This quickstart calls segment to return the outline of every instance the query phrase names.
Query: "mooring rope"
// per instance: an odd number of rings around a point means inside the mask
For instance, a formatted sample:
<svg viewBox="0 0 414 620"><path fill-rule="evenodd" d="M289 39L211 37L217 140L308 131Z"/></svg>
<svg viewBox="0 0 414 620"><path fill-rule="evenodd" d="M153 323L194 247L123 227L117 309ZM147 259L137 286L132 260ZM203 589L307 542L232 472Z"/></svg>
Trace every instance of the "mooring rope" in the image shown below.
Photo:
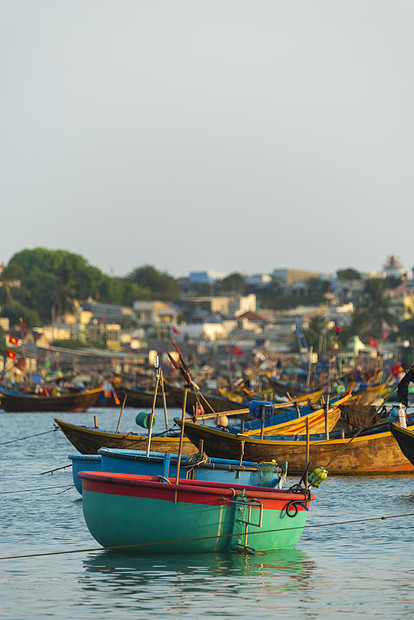
<svg viewBox="0 0 414 620"><path fill-rule="evenodd" d="M130 545L123 545L107 547L100 547L77 549L73 549L65 551L46 552L12 556L0 556L0 560L9 560L51 556L80 553L95 552L100 552L110 550L116 550L137 548L187 542L194 542L215 539L230 538L241 535L238 533L232 533L215 536L182 539L153 542L141 543ZM255 535L271 533L279 531L288 531L300 529L308 529L322 527L331 527L337 525L344 525L353 524L398 518L402 518L414 516L414 513L404 513L406 514L388 515L377 517L370 517L362 519L358 519L317 524L285 528L278 528L253 532L249 532L249 535Z"/></svg>
<svg viewBox="0 0 414 620"><path fill-rule="evenodd" d="M39 433L24 437L18 438L19 439L10 440L6 442L0 443L0 446L23 440L28 439L42 435L47 434L51 432L55 432L59 428L57 427L51 430Z"/></svg>
<svg viewBox="0 0 414 620"><path fill-rule="evenodd" d="M25 489L21 490L9 491L0 491L0 495L11 494L16 494L29 492L34 491L43 491L51 489L60 488L70 488L74 487L73 483L72 485L64 484L66 485L57 485L48 487L44 487Z"/></svg>

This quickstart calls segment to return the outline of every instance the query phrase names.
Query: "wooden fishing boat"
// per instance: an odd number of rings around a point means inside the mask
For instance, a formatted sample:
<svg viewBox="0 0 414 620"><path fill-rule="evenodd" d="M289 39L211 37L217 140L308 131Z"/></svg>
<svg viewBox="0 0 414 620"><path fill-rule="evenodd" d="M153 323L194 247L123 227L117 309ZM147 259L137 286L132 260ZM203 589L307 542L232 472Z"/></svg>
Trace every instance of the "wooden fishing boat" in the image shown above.
<svg viewBox="0 0 414 620"><path fill-rule="evenodd" d="M275 463L256 463L244 462L241 466L239 461L224 459L210 459L204 454L191 455L181 460L178 468L178 455L151 451L148 456L146 451L121 449L101 448L98 455L68 455L72 463L72 473L75 486L81 494L82 487L79 471L101 471L142 475L161 476L165 479L169 477L176 479L178 470L180 478L234 483L252 486L282 487L286 477L286 467L281 468Z"/></svg>
<svg viewBox="0 0 414 620"><path fill-rule="evenodd" d="M315 497L303 489L297 492L279 489L195 480L180 480L177 484L173 477L161 482L158 476L147 476L117 473L80 471L83 488L83 511L86 524L92 535L102 547L138 553L202 553L238 551L247 553L251 552L294 547L300 539L305 524L310 502Z"/></svg>
<svg viewBox="0 0 414 620"><path fill-rule="evenodd" d="M122 403L126 395L126 405L130 407L139 408L148 408L153 406L154 398L154 391L136 388L130 388L120 385L122 386L117 387L117 394ZM159 391L156 396L156 400L155 404L156 408L163 408L164 404L163 395L161 391ZM165 401L170 405L169 401ZM166 397L167 399L167 392Z"/></svg>
<svg viewBox="0 0 414 620"><path fill-rule="evenodd" d="M298 405L282 409L275 407L274 415L263 421L256 419L243 422L243 428L239 431L249 435L261 435L263 426L263 435L272 435L301 434L306 432L306 424L305 419L308 419L309 428L309 432L314 434L323 432L330 431L334 428L341 415L342 407L349 401L353 387L352 385L342 396L332 399L328 408L324 407L314 410L312 406ZM249 405L254 410L258 408L260 413L260 401L254 401ZM229 428L230 432L237 433L236 425L232 424ZM253 407L255 402L259 403L259 407Z"/></svg>
<svg viewBox="0 0 414 620"><path fill-rule="evenodd" d="M1 389L1 405L5 412L84 412L91 406L93 406L102 391L101 387L95 389L66 393L62 393L58 395L47 395L21 392L17 390Z"/></svg>
<svg viewBox="0 0 414 620"><path fill-rule="evenodd" d="M414 427L405 428L395 423L390 423L390 430L393 436L396 440L401 451L406 458L414 465Z"/></svg>
<svg viewBox="0 0 414 620"><path fill-rule="evenodd" d="M310 439L309 446L310 470L320 466L325 467L333 459L332 464L327 467L329 474L341 475L384 474L401 474L414 473L414 466L404 456L390 431L372 433L358 436L350 442L350 438L322 439ZM196 446L203 439L204 451L210 456L215 457L244 460L244 459L255 462L275 460L280 463L288 461L290 473L300 474L306 466L306 440L302 438L296 441L269 437L262 439L241 434L237 435L185 421L184 433ZM414 430L414 425L408 429Z"/></svg>
<svg viewBox="0 0 414 620"><path fill-rule="evenodd" d="M99 449L103 447L116 448L126 448L136 450L147 450L148 435L133 433L119 433L86 426L79 426L65 422L59 418L54 418L55 422L75 448L82 454L97 454ZM151 448L158 452L178 453L180 439L178 435L171 436L151 437ZM186 438L183 439L182 454L192 454L197 452L197 448Z"/></svg>
<svg viewBox="0 0 414 620"><path fill-rule="evenodd" d="M341 415L341 411L338 406L330 407L327 412L322 408L315 411L299 417L296 416L290 420L276 424L264 426L263 430L260 428L255 428L243 431L243 435L255 437L262 436L271 436L276 435L280 436L289 435L301 435L306 434L306 419L309 426L309 432L313 434L322 433L326 430L331 431L336 425ZM275 422L278 416L275 416L271 419ZM181 420L175 420L181 427Z"/></svg>
<svg viewBox="0 0 414 620"><path fill-rule="evenodd" d="M362 388L356 389L353 394L352 399L354 402L360 405L369 405L373 403L382 397L386 397L392 390L394 387L387 382L383 382L378 384L368 385Z"/></svg>
<svg viewBox="0 0 414 620"><path fill-rule="evenodd" d="M183 410L184 404L184 400L186 397L186 412L192 415L197 409L200 403L200 401L206 413L212 412L224 412L237 410L243 407L244 399L241 395L235 400L216 394L209 392L204 393L202 398L197 390L174 385L166 381L167 391L170 397L169 403L174 402L174 406ZM185 391L188 394L185 396Z"/></svg>

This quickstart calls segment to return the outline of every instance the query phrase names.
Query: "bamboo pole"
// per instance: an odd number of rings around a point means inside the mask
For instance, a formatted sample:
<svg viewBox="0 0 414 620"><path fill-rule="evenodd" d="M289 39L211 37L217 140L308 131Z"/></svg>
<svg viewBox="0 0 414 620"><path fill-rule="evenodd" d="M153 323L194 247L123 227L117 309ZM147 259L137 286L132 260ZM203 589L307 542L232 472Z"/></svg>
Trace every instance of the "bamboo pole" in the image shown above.
<svg viewBox="0 0 414 620"><path fill-rule="evenodd" d="M117 426L115 432L116 433L118 433L119 428L123 412L127 397L127 394L125 394L121 408L120 414L118 420ZM97 424L96 427L97 429Z"/></svg>
<svg viewBox="0 0 414 620"><path fill-rule="evenodd" d="M182 447L184 435L185 420L186 408L187 394L187 390L185 390L183 406L182 417L181 429L179 446L177 462L176 485L177 483L178 485L181 460L182 451Z"/></svg>
<svg viewBox="0 0 414 620"><path fill-rule="evenodd" d="M157 374L156 383L154 391L154 395L152 408L149 421L148 436L147 447L147 451L146 456L149 457L151 439L152 433L152 429L154 417L154 413L155 409L159 382L159 377L158 368L157 370Z"/></svg>
<svg viewBox="0 0 414 620"><path fill-rule="evenodd" d="M168 421L167 404L165 390L164 379L163 374L161 369L160 371L161 385L163 400L164 416L166 429L168 429Z"/></svg>
<svg viewBox="0 0 414 620"><path fill-rule="evenodd" d="M263 404L261 408L261 430L260 439L262 440L264 436L265 418L265 405Z"/></svg>

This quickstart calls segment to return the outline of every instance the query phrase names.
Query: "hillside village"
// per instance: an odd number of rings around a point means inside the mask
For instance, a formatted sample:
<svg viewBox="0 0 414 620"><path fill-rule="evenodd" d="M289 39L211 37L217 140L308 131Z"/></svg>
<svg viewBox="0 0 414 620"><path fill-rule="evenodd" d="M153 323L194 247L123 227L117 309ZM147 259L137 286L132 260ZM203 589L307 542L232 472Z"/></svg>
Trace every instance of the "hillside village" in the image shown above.
<svg viewBox="0 0 414 620"><path fill-rule="evenodd" d="M92 298L85 300L74 299L71 311L58 316L52 324L38 325L26 330L20 325L10 325L10 319L0 316L0 325L6 336L6 344L13 349L9 338L16 338L23 345L26 370L34 371L47 359L54 359L56 364L69 366L78 363L93 364L98 360L122 363L125 368L133 368L136 364L149 365L155 353L166 360L172 337L188 355L202 359L237 354L240 362L250 363L256 354L275 359L303 352L310 348L304 335L316 317L320 330L316 345L311 347L313 359L329 354L332 342L338 350L334 336L349 326L354 311L360 302L366 281L370 278L384 278L395 282L395 286L386 290L390 310L399 322L408 321L414 316L414 282L411 274L404 271L397 258L391 255L387 260L381 273L364 274L360 279L345 279L309 271L293 269L276 269L270 274L257 274L245 277L242 293L224 294L217 292L219 280L224 276L211 271L191 272L182 284L180 298L171 303L155 299L134 301L131 307L104 303ZM341 352L348 355L364 354L369 357L388 356L407 361L412 360L413 341L392 332L385 324L381 339L354 337ZM281 309L263 308L261 301L266 291L276 280L280 296L289 301L288 307ZM315 280L324 282L325 291L319 303L310 305L303 302Z"/></svg>

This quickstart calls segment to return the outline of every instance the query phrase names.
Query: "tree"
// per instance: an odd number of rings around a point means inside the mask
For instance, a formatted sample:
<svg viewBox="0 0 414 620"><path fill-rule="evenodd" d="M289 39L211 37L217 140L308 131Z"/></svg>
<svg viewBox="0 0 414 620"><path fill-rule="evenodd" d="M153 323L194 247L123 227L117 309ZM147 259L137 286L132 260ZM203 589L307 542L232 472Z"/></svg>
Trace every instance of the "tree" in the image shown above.
<svg viewBox="0 0 414 620"><path fill-rule="evenodd" d="M345 268L347 269L337 270L336 274L339 280L358 280L362 279L362 276L360 272L355 269L351 268Z"/></svg>
<svg viewBox="0 0 414 620"><path fill-rule="evenodd" d="M145 265L130 272L127 277L129 281L133 282L138 285L142 295L137 299L157 299L163 301L173 301L179 297L180 293L180 288L177 280L167 273L159 271L154 267L150 265Z"/></svg>
<svg viewBox="0 0 414 620"><path fill-rule="evenodd" d="M245 280L245 276L238 272L234 272L218 281L222 292L227 292L235 294L236 293L240 293L243 291Z"/></svg>
<svg viewBox="0 0 414 620"><path fill-rule="evenodd" d="M100 288L106 277L99 269L90 265L82 256L62 250L49 250L45 248L36 248L32 250L25 249L14 255L4 270L4 277L10 278L19 275L21 282L20 302L25 306L37 310L43 321L55 319L67 311L71 310L75 299L85 299L95 294Z"/></svg>

